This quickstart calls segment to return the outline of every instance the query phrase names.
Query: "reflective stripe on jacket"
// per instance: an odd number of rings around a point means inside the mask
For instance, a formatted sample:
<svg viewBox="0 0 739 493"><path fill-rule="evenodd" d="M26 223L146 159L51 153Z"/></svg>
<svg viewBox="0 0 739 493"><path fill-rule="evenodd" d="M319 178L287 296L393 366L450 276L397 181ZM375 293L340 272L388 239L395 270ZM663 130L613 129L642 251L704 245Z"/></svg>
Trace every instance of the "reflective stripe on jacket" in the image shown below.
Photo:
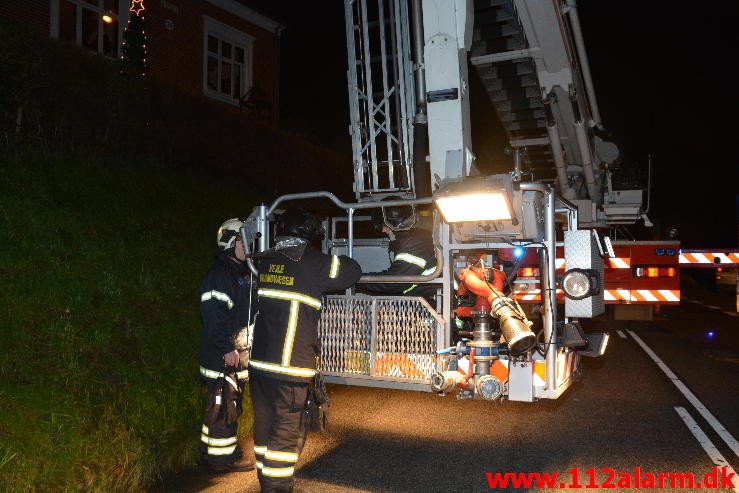
<svg viewBox="0 0 739 493"><path fill-rule="evenodd" d="M368 274L369 275L426 275L432 273L436 267L436 260L432 237L430 231L423 229L418 228L407 231L395 231L395 240L390 242L389 249L394 255L390 267L384 271ZM374 294L424 296L431 296L435 294L439 285L435 284L372 283L360 283L357 289L363 292Z"/></svg>
<svg viewBox="0 0 739 493"><path fill-rule="evenodd" d="M307 380L315 374L315 356L320 352L317 329L322 304L321 297L324 293L342 290L354 284L361 275L361 268L357 262L346 256L328 255L310 247L305 250L300 260L296 261L280 253L272 252L259 259L259 284L258 295L260 311L255 323L253 345L250 362L250 370L264 372L276 378L297 381Z"/></svg>
<svg viewBox="0 0 739 493"><path fill-rule="evenodd" d="M221 252L216 261L205 275L200 287L200 310L203 323L200 338L199 360L201 367L217 373L223 370L224 365L223 356L235 349L234 338L243 327L249 325L250 298L256 301L256 293L250 296L249 279L245 265L234 261L228 254Z"/></svg>

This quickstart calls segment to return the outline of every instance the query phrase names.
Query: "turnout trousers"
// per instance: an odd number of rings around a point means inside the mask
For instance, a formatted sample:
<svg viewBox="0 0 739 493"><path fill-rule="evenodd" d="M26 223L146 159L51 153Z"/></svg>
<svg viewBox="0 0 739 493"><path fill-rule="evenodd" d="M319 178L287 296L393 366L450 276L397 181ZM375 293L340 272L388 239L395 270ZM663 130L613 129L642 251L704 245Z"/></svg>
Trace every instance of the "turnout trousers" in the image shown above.
<svg viewBox="0 0 739 493"><path fill-rule="evenodd" d="M208 464L217 465L224 465L232 463L242 458L243 454L237 445L237 422L226 423L224 416L209 416L208 409L210 403L206 402L199 446L202 459ZM211 396L215 390L217 378L221 373L201 368L201 380L205 385L205 392L207 396ZM238 373L239 378L238 384L242 391L249 375L245 370Z"/></svg>
<svg viewBox="0 0 739 493"><path fill-rule="evenodd" d="M307 398L308 382L293 382L270 377L261 372L250 369L250 392L254 413L253 442L258 476L262 493L288 492L292 489L295 466L304 444L306 432L301 420Z"/></svg>

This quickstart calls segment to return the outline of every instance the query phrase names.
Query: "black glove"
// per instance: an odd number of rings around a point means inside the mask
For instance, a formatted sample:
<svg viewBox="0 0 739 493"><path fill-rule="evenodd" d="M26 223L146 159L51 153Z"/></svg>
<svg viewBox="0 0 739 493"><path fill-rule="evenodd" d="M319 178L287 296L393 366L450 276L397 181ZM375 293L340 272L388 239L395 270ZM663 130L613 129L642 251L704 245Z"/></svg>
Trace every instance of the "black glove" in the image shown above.
<svg viewBox="0 0 739 493"><path fill-rule="evenodd" d="M224 422L228 424L235 422L241 414L242 410L242 390L238 382L235 371L230 373L226 373L223 379L223 404L221 410L223 414Z"/></svg>

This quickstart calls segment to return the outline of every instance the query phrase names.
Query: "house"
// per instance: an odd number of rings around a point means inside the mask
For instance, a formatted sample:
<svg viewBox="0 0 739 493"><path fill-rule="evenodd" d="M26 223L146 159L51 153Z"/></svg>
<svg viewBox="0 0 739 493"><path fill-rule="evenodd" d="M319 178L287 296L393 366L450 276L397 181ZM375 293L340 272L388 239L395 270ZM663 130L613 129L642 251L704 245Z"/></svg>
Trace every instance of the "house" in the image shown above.
<svg viewBox="0 0 739 493"><path fill-rule="evenodd" d="M227 107L240 109L276 126L279 112L280 35L284 27L281 23L249 7L245 1L229 0L10 0L0 3L0 18L25 22L49 33L51 38L70 41L85 49L111 57L121 57L124 31L133 12L138 12L144 17L146 48L146 61L149 77L188 94L201 94Z"/></svg>

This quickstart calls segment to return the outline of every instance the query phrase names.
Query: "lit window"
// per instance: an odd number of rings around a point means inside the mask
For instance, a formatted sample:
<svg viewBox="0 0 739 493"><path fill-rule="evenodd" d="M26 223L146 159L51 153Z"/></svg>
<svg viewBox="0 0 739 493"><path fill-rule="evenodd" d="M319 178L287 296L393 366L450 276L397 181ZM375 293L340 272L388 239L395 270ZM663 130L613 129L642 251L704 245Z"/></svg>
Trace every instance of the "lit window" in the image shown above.
<svg viewBox="0 0 739 493"><path fill-rule="evenodd" d="M127 13L128 0L53 0L51 4L52 30L53 37L75 43L91 51L115 58L119 56L121 32L120 12Z"/></svg>
<svg viewBox="0 0 739 493"><path fill-rule="evenodd" d="M204 15L204 90L205 94L216 99L238 105L241 99L251 86L253 37Z"/></svg>

